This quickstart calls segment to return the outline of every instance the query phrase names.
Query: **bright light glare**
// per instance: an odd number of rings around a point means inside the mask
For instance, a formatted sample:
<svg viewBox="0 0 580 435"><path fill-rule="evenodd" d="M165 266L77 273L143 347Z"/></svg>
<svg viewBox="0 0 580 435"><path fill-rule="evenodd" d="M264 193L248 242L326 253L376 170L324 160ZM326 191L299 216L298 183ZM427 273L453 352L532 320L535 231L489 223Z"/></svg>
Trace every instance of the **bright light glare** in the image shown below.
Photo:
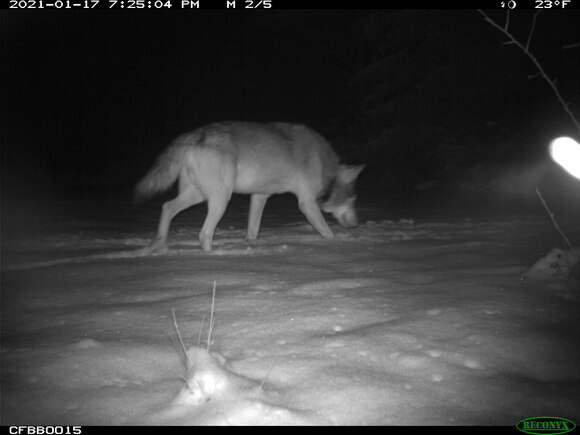
<svg viewBox="0 0 580 435"><path fill-rule="evenodd" d="M550 145L550 153L552 158L567 171L576 178L580 179L580 144L573 139L566 137L561 137L552 141Z"/></svg>

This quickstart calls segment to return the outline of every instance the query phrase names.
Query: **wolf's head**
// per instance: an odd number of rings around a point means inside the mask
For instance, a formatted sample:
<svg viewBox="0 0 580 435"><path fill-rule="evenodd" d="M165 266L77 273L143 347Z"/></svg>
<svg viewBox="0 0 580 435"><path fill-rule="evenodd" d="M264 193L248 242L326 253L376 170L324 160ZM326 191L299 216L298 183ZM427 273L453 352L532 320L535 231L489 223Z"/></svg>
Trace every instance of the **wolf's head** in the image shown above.
<svg viewBox="0 0 580 435"><path fill-rule="evenodd" d="M335 217L341 226L348 228L354 227L358 225L358 220L355 208L355 204L356 196L354 188L357 177L364 168L364 165L354 166L340 165L335 178L330 188L330 192L320 204L321 209L325 212L330 213Z"/></svg>

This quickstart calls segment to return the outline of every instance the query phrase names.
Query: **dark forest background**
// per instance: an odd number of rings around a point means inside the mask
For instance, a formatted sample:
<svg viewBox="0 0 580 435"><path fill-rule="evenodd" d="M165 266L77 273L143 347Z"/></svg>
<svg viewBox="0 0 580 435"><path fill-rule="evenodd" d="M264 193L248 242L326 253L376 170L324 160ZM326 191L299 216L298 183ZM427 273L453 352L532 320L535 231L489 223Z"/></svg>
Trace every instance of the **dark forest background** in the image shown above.
<svg viewBox="0 0 580 435"><path fill-rule="evenodd" d="M359 184L364 188L404 192L433 184L463 186L486 185L510 172L535 178L530 169L546 164L546 146L554 136L578 133L549 88L527 58L474 10L319 10L246 11L203 10L197 11L0 11L1 68L1 151L3 192L55 195L84 192L129 192L160 152L175 136L209 122L225 120L284 121L308 124L325 135L347 162L367 164ZM577 11L549 10L539 14L530 47L576 112L580 98L580 55ZM534 11L513 11L509 29L524 42L528 37ZM503 23L505 11L490 11L492 17Z"/></svg>

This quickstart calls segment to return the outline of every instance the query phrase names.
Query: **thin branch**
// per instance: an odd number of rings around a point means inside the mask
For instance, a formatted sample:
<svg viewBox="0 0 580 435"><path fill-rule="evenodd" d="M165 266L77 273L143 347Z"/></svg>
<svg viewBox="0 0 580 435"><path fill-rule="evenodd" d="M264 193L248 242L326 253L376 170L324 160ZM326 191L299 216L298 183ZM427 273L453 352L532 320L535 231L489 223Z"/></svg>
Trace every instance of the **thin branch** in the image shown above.
<svg viewBox="0 0 580 435"><path fill-rule="evenodd" d="M555 84L555 82L550 79L539 62L529 50L525 47L511 34L507 28L503 28L494 21L484 12L480 9L477 9L479 13L483 16L486 21L503 33L510 39L510 42L518 46L528 57L536 67L542 76L547 82L553 91L566 112L570 117L573 123L576 127L580 134L580 124L570 109L568 104L565 102ZM530 37L531 39L531 32Z"/></svg>
<svg viewBox="0 0 580 435"><path fill-rule="evenodd" d="M534 30L535 28L536 20L538 16L540 11L536 11L533 16L532 24L529 35L528 34L528 39L526 43L526 51L530 49L529 48Z"/></svg>
<svg viewBox="0 0 580 435"><path fill-rule="evenodd" d="M564 50L569 49L580 48L580 42L575 42L577 43L566 44L568 45L563 45L562 48Z"/></svg>
<svg viewBox="0 0 580 435"><path fill-rule="evenodd" d="M536 186L536 192L553 223L557 231L558 231L565 241L569 249L573 249L573 247L569 240L560 228L553 214L550 210L545 201L538 188Z"/></svg>

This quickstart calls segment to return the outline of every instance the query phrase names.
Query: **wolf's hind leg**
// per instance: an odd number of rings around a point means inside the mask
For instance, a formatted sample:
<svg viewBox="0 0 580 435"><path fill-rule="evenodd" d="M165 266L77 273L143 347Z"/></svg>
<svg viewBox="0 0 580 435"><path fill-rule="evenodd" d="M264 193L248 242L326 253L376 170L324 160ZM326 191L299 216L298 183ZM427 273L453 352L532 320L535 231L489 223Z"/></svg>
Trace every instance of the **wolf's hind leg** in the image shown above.
<svg viewBox="0 0 580 435"><path fill-rule="evenodd" d="M177 214L185 209L204 201L205 199L196 187L191 184L179 192L179 195L174 199L163 204L161 217L158 226L157 234L155 238L147 247L143 248L143 254L150 254L154 252L165 252L168 250L167 243L167 238L171 221Z"/></svg>
<svg viewBox="0 0 580 435"><path fill-rule="evenodd" d="M199 234L200 243L204 252L211 252L214 232L216 227L226 210L232 192L225 190L218 195L214 195L208 199L208 212L205 221Z"/></svg>

